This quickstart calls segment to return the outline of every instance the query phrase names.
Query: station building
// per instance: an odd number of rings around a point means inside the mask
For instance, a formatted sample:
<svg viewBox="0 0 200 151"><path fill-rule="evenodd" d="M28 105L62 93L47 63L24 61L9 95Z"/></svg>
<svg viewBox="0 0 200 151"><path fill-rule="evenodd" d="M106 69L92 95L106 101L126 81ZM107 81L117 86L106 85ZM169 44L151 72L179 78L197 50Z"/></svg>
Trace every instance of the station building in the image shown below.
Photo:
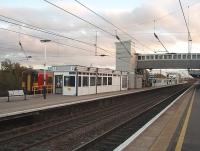
<svg viewBox="0 0 200 151"><path fill-rule="evenodd" d="M54 72L54 83L53 92L56 94L71 95L75 96L93 94L116 91L125 90L129 89L128 88L128 72L122 71L113 70L106 68L100 68L90 67L75 65L62 65L58 66L53 66L48 69Z"/></svg>

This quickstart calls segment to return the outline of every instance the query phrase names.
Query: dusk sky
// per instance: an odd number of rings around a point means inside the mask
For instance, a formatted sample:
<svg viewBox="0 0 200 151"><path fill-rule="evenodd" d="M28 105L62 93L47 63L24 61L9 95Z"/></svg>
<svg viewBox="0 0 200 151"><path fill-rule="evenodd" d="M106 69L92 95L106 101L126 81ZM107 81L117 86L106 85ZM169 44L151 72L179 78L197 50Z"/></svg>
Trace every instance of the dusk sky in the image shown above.
<svg viewBox="0 0 200 151"><path fill-rule="evenodd" d="M53 41L47 44L47 65L70 64L76 64L90 66L115 67L115 42L118 42L116 38L96 28L53 6L42 0L0 0L1 9L0 10L0 61L7 59L29 66L40 67L44 62L44 46L40 41L41 39L49 39ZM153 35L154 31L159 37L169 51L170 52L188 52L187 39L187 31L178 0L106 0L97 1L91 0L81 0L79 1L110 21L116 26L119 27L128 33L138 41L136 41L120 31L83 7L74 0L48 0L51 2L78 16L115 35L117 33L121 40L131 40L136 43L134 47L137 53L153 53L153 51L163 51L164 49ZM189 26L193 43L192 46L192 52L200 52L200 18L200 0L182 0L182 3L187 21L189 20ZM95 47L83 44L61 37L25 28L23 24L19 25L16 25L17 22L4 17L8 17L55 33L89 43L95 44L96 30L98 34L97 39L97 45L106 50L106 52L100 49L97 50L98 55L104 54L109 56L104 57L95 56ZM28 60L25 59L25 55L33 57ZM78 47L83 49L73 48L65 45L68 45ZM19 41L22 45L24 51L20 49ZM155 32L154 30L154 19L155 21ZM36 39L34 36L41 37ZM13 24L7 22L9 22L15 23ZM23 34L28 34L28 36Z"/></svg>

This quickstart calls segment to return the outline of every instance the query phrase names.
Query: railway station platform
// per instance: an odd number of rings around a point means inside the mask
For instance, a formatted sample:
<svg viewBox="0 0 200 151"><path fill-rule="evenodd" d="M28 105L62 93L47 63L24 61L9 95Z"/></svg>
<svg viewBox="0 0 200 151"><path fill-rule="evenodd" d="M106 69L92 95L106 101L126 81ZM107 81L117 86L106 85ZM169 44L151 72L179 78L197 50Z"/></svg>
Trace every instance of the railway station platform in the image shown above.
<svg viewBox="0 0 200 151"><path fill-rule="evenodd" d="M200 151L200 134L199 130L200 126L200 122L199 118L200 112L200 86L196 85L194 88L185 95L181 96L177 99L175 101L172 105L158 117L152 122L151 121L145 126L140 129L137 134L135 134L117 148L115 151L123 150L124 151Z"/></svg>
<svg viewBox="0 0 200 151"><path fill-rule="evenodd" d="M39 111L52 108L65 106L78 103L89 101L94 101L92 100L103 98L120 95L125 94L134 93L149 90L158 88L160 87L148 87L150 88L135 89L131 90L119 91L103 93L95 94L91 95L75 96L67 96L51 94L48 94L46 100L44 100L42 95L33 95L27 96L27 100L22 100L25 98L21 97L16 97L10 98L10 102L7 102L8 98L6 97L4 97L0 98L0 118L3 118L8 117L14 115L25 113L31 113L29 112Z"/></svg>

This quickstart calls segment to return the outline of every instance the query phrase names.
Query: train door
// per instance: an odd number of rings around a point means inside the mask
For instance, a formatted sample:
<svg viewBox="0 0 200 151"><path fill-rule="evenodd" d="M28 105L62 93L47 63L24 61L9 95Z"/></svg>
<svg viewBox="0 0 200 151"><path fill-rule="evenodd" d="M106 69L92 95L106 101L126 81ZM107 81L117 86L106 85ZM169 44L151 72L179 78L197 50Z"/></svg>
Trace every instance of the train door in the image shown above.
<svg viewBox="0 0 200 151"><path fill-rule="evenodd" d="M55 75L55 94L62 94L63 92L63 75Z"/></svg>

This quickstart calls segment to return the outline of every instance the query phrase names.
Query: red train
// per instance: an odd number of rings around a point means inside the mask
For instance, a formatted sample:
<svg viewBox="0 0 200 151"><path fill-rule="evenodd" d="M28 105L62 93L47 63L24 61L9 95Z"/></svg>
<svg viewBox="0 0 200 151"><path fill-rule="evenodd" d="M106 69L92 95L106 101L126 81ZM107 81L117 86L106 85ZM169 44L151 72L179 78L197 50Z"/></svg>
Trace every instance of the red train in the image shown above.
<svg viewBox="0 0 200 151"><path fill-rule="evenodd" d="M28 94L37 94L42 93L44 80L44 70L39 70L29 69L27 70L22 73L22 88L27 91L25 92ZM47 91L48 93L52 93L53 91L53 72L49 71L46 71L46 85Z"/></svg>

